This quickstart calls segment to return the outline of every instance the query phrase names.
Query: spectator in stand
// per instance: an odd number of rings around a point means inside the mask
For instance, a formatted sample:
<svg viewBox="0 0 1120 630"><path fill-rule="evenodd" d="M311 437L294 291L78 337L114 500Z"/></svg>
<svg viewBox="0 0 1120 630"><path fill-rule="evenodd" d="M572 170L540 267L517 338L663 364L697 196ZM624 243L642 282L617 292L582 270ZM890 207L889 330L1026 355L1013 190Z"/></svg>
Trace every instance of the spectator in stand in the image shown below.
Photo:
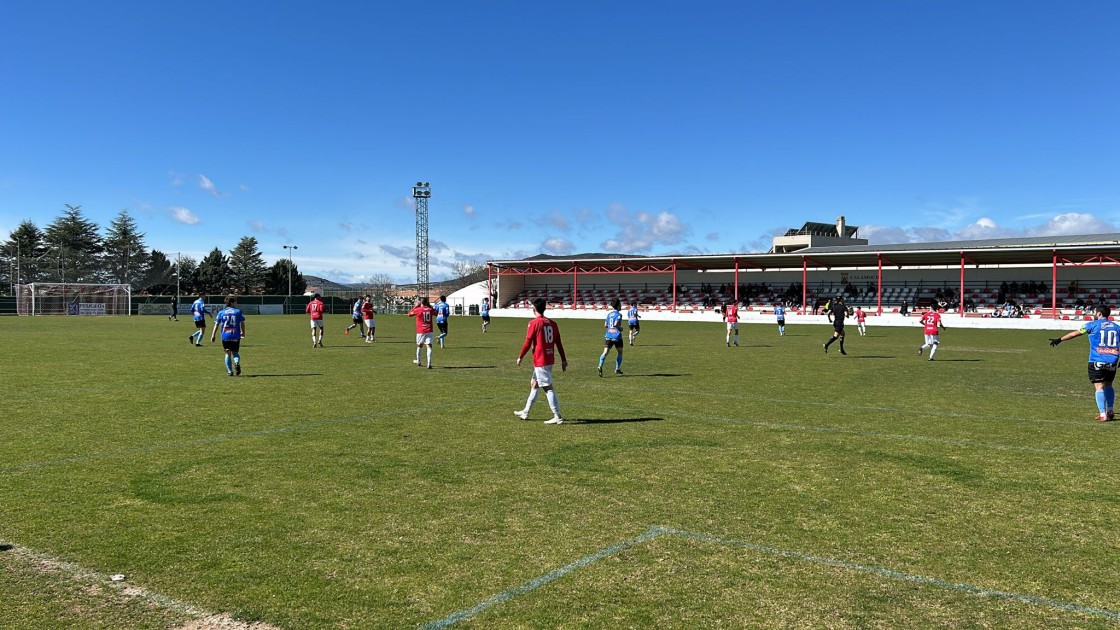
<svg viewBox="0 0 1120 630"><path fill-rule="evenodd" d="M910 309L907 301L904 299L899 310L900 315L907 317L909 316Z"/></svg>

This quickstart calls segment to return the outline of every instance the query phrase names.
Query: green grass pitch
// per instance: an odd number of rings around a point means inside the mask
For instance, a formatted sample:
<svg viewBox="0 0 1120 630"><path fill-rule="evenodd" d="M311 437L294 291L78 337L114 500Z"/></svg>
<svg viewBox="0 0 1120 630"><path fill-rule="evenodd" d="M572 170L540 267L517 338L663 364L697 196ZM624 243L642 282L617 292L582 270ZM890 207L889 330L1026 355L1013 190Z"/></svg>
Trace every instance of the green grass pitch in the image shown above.
<svg viewBox="0 0 1120 630"><path fill-rule="evenodd" d="M2 323L4 392L0 472L0 628L175 628L204 611L283 628L616 628L1115 627L1120 621L1120 454L1120 423L1097 423L1082 338L1050 349L1046 332L955 330L949 317L936 362L917 356L921 330L871 327L866 338L849 329L846 357L821 351L829 327L746 325L739 348L725 346L723 324L645 322L636 347L625 347L624 376L597 377L602 322L558 320L571 365L555 379L566 424L546 427L550 412L542 395L527 422L511 415L525 403L531 369L514 365L528 320L496 318L485 336L477 318L452 318L447 350L434 349L436 370L415 368L413 322L402 316L380 316L376 345L341 333L349 317L329 316L325 349L313 349L303 316L248 317L241 378L226 377L220 344L187 345L192 323L161 318L6 318ZM100 578L125 573L123 586Z"/></svg>

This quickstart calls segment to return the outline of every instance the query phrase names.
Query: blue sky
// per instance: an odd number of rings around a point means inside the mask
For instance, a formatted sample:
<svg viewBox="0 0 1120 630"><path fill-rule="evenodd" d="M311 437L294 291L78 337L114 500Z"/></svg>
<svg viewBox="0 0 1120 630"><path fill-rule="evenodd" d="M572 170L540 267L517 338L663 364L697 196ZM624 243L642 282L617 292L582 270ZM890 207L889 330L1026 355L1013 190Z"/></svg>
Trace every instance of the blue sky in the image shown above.
<svg viewBox="0 0 1120 630"><path fill-rule="evenodd" d="M843 215L874 243L1120 231L1120 50L1115 38L1120 2L826 1L651 2L466 0L391 2L104 2L39 0L0 4L0 236L28 218L43 228L72 203L104 227L124 207L136 218L151 248L200 257L216 246L228 252L242 236L255 235L268 262L284 256L283 244L298 245L295 260L303 272L351 282L384 272L401 282L416 279L411 184L429 180L431 276L445 277L455 261L603 251L643 254L765 251L774 232Z"/></svg>

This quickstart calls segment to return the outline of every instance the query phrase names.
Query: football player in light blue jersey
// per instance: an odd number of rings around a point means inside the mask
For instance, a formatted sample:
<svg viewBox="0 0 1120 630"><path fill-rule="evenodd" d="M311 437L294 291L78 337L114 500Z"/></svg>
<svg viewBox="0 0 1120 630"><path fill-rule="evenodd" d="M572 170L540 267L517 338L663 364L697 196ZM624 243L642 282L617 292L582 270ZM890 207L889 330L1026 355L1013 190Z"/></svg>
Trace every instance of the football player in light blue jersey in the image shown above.
<svg viewBox="0 0 1120 630"><path fill-rule="evenodd" d="M783 304L777 304L774 308L774 312L779 330L780 336L784 336L785 330L785 314L786 310Z"/></svg>
<svg viewBox="0 0 1120 630"><path fill-rule="evenodd" d="M487 328L490 322L490 300L488 297L484 297L481 302L480 307L480 314L482 321L482 332L487 333Z"/></svg>
<svg viewBox="0 0 1120 630"><path fill-rule="evenodd" d="M197 347L201 346L201 343L206 325L205 320L206 313L205 300L206 296L205 293L200 293L197 299L192 303L191 312L196 328L195 332L188 336L189 341Z"/></svg>
<svg viewBox="0 0 1120 630"><path fill-rule="evenodd" d="M446 301L446 295L440 295L438 301L433 305L436 315L436 324L440 333L437 338L441 349L444 348L445 339L448 333L448 321L451 314L451 310L449 305Z"/></svg>
<svg viewBox="0 0 1120 630"><path fill-rule="evenodd" d="M358 298L352 307L352 323L345 329L344 334L348 335L350 331L357 326L364 339L367 334L364 323L362 312L362 307L364 303L363 298Z"/></svg>
<svg viewBox="0 0 1120 630"><path fill-rule="evenodd" d="M1114 420L1115 391L1113 386L1120 357L1120 324L1109 320L1110 306L1100 305L1094 308L1094 319L1086 323L1081 329L1067 333L1061 337L1050 339L1050 346L1056 346L1062 342L1085 334L1089 336L1090 347L1088 369L1089 380L1093 384L1099 413L1098 421L1105 422Z"/></svg>
<svg viewBox="0 0 1120 630"><path fill-rule="evenodd" d="M239 349L241 339L245 336L245 319L242 312L237 306L237 296L230 295L225 298L226 308L222 309L214 318L214 325L211 336L212 344L219 329L221 330L222 342L225 355L225 365L229 376L241 376L241 367Z"/></svg>
<svg viewBox="0 0 1120 630"><path fill-rule="evenodd" d="M633 346L634 342L640 331L640 326L638 306L636 302L631 302L627 312L627 316L629 332L629 345Z"/></svg>
<svg viewBox="0 0 1120 630"><path fill-rule="evenodd" d="M598 376L603 377L603 368L608 352L614 347L617 352L615 374L622 375L621 366L623 359L623 346L621 328L622 316L620 312L621 304L619 298L613 298L611 304L612 309L606 316L604 322L605 330L605 346L598 363Z"/></svg>

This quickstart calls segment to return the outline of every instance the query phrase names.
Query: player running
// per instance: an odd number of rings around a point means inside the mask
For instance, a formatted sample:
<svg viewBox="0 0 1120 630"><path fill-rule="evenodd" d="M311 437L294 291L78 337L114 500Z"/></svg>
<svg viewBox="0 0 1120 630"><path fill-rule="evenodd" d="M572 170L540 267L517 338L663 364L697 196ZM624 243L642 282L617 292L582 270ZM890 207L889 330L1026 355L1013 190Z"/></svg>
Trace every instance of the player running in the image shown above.
<svg viewBox="0 0 1120 630"><path fill-rule="evenodd" d="M357 327L364 338L366 334L362 314L363 299L358 298L352 308L352 323L345 329L344 334L348 335L351 329Z"/></svg>
<svg viewBox="0 0 1120 630"><path fill-rule="evenodd" d="M200 348L206 326L205 319L207 313L205 305L206 293L200 293L197 299L192 303L191 312L196 328L195 332L191 334L188 338L196 347Z"/></svg>
<svg viewBox="0 0 1120 630"><path fill-rule="evenodd" d="M736 303L729 303L724 306L723 313L723 320L726 321L727 329L727 335L725 340L728 347L733 343L737 348L739 345L739 329L738 306Z"/></svg>
<svg viewBox="0 0 1120 630"><path fill-rule="evenodd" d="M614 298L611 302L612 309L606 316L604 321L605 333L605 346L598 362L598 376L603 377L603 368L607 355L612 348L617 350L615 375L622 375L621 366L623 359L623 346L620 326L622 319L620 308L621 304L619 298Z"/></svg>
<svg viewBox="0 0 1120 630"><path fill-rule="evenodd" d="M786 310L784 305L780 304L776 304L774 308L774 314L775 314L780 336L784 336L785 332L785 314Z"/></svg>
<svg viewBox="0 0 1120 630"><path fill-rule="evenodd" d="M939 329L944 330L945 328L940 315L934 307L930 306L926 313L921 316L919 323L923 325L924 329L924 343L918 350L918 355L921 356L926 348L930 349L928 360L933 361L936 352L939 346Z"/></svg>
<svg viewBox="0 0 1120 630"><path fill-rule="evenodd" d="M1081 335L1088 334L1090 347L1088 369L1089 381L1093 384L1099 413L1097 419L1102 422L1115 420L1114 412L1115 394L1113 385L1117 371L1118 361L1120 357L1120 325L1108 319L1111 313L1110 306L1100 305L1093 308L1094 319L1078 330L1067 333L1061 337L1049 339L1051 347Z"/></svg>
<svg viewBox="0 0 1120 630"><path fill-rule="evenodd" d="M857 326L860 336L866 336L866 325L865 327L866 314L861 307L857 307L855 311L855 315Z"/></svg>
<svg viewBox="0 0 1120 630"><path fill-rule="evenodd" d="M325 307L322 301L319 293L314 293L312 299L305 308L305 312L309 315L313 348L318 347L323 347L324 319Z"/></svg>
<svg viewBox="0 0 1120 630"><path fill-rule="evenodd" d="M439 347L443 350L445 343L445 339L448 333L448 321L451 314L450 306L446 302L446 296L440 294L439 299L433 307L436 314L436 324L440 332L438 336Z"/></svg>
<svg viewBox="0 0 1120 630"><path fill-rule="evenodd" d="M225 298L226 308L222 309L214 318L214 324L210 341L214 343L217 332L221 329L222 344L225 356L225 365L229 376L240 376L242 371L240 361L239 348L241 339L245 337L245 319L242 312L237 306L237 296L230 295Z"/></svg>
<svg viewBox="0 0 1120 630"><path fill-rule="evenodd" d="M488 297L484 297L481 302L480 307L480 313L482 321L482 332L487 333L487 328L490 322L490 301Z"/></svg>
<svg viewBox="0 0 1120 630"><path fill-rule="evenodd" d="M407 315L416 318L416 357L413 363L421 367L420 359L421 347L426 346L427 369L433 369L432 362L433 324L435 316L435 311L431 306L428 298L424 296Z"/></svg>
<svg viewBox="0 0 1120 630"><path fill-rule="evenodd" d="M532 347L534 371L530 384L531 388L524 409L513 412L516 416L526 421L540 389L544 389L549 406L553 413L553 417L544 423L556 425L563 423L559 408L558 399L553 386L552 370L555 360L555 352L560 354L562 371L566 371L567 363L565 351L561 341L558 325L544 316L546 302L544 298L538 297L532 303L537 316L528 324L526 338L517 360L518 367L528 350Z"/></svg>
<svg viewBox="0 0 1120 630"><path fill-rule="evenodd" d="M829 321L833 324L834 330L832 337L823 345L824 351L827 354L829 346L839 339L840 355L847 355L844 346L844 320L849 314L849 310L841 295L829 302L827 317Z"/></svg>
<svg viewBox="0 0 1120 630"><path fill-rule="evenodd" d="M627 315L629 332L628 334L630 347L634 345L634 341L640 332L639 312L638 307L636 302L631 302L627 311Z"/></svg>

